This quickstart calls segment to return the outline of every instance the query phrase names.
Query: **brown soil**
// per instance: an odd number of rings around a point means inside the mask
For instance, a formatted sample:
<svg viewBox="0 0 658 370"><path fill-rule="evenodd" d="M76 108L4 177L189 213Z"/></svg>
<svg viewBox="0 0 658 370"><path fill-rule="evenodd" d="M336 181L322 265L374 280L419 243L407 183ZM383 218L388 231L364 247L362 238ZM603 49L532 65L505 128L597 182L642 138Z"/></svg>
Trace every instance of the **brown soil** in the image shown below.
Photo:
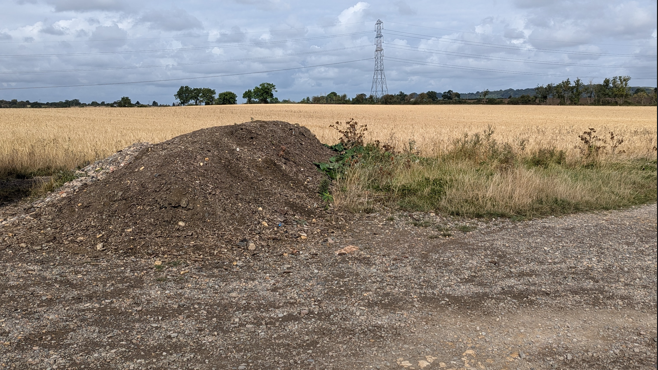
<svg viewBox="0 0 658 370"><path fill-rule="evenodd" d="M278 121L257 121L236 125L202 129L143 149L132 162L110 174L102 181L81 187L76 193L37 213L37 228L58 230L57 240L82 253L112 251L121 253L158 255L175 254L220 255L234 249L262 250L274 247L278 241L307 237L302 226L312 222L317 226L324 224L327 215L317 191L324 176L313 163L326 161L332 154L307 128Z"/></svg>

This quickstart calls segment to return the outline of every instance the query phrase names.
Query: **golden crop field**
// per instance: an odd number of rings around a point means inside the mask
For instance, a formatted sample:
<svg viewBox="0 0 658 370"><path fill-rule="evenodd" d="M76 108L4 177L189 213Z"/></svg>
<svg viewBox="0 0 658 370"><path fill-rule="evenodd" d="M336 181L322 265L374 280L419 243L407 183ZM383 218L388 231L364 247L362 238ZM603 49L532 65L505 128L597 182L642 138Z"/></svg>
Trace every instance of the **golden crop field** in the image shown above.
<svg viewBox="0 0 658 370"><path fill-rule="evenodd" d="M335 143L338 135L329 125L339 120L344 121L353 118L360 123L368 125L368 138L395 143L399 149L414 140L418 149L427 155L442 151L464 133L482 132L490 125L495 131L494 138L500 142L516 143L527 139L527 148L540 147L554 147L576 154L579 143L578 135L591 126L606 136L611 131L626 141L618 148L625 151L624 156L648 156L656 144L656 107L535 106L446 105L430 106L359 106L326 105L241 105L234 106L131 108L6 109L0 111L0 169L35 169L49 167L75 167L84 162L102 158L137 141L158 142L202 128L219 125L226 125L254 120L280 120L303 125L311 129L323 143Z"/></svg>

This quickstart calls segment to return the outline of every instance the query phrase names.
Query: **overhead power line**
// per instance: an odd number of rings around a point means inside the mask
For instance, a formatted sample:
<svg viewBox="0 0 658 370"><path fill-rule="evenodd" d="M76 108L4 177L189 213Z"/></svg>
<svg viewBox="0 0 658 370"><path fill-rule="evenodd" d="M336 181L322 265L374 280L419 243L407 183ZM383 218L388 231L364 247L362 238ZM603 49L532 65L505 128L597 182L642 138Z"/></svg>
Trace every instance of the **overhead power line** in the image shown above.
<svg viewBox="0 0 658 370"><path fill-rule="evenodd" d="M439 37L432 35L427 35L391 30L389 28L388 33L397 34L401 36L425 40L436 39L442 42L465 44L489 47L493 48L522 51L537 51L549 53L597 56L615 56L626 57L633 56L637 57L639 54L622 54L612 53L596 52L574 51L570 51L554 49L530 48L525 48L509 45L494 44L481 42ZM646 54L647 57L654 57L658 55L652 55Z"/></svg>
<svg viewBox="0 0 658 370"><path fill-rule="evenodd" d="M236 73L203 76L199 77L190 77L166 79L148 80L124 82L114 82L90 84L60 85L56 86L17 87L7 88L0 88L0 91L7 90L24 90L43 89L60 88L83 87L105 86L118 85L126 85L148 83L179 81L194 80L215 78L239 76L287 71L300 70L346 64L372 60L372 58L368 58L366 59L361 59L323 64L308 66L277 69L261 71Z"/></svg>
<svg viewBox="0 0 658 370"><path fill-rule="evenodd" d="M195 39L199 39L199 37L210 36L210 33L207 32L200 35L179 35L163 37L135 37L119 38L97 39L71 40L58 40L56 41L52 40L30 41L0 41L0 45L5 44L45 44L63 41L70 43L92 43L101 42L124 41L134 41L157 40L170 39L175 41L181 39L187 39L191 38ZM352 25L359 24L363 25L367 23L366 21L360 21L356 22L348 22L337 24L333 26L314 26L312 27L323 29L328 29L342 25ZM267 31L260 30L256 31L248 31L244 32L240 29L240 34L246 35L251 34L262 34ZM268 31L280 31L283 29L273 29L269 28ZM226 34L228 32L220 32L219 35ZM289 29L297 29L289 26ZM64 36L68 36L71 34L67 34Z"/></svg>
<svg viewBox="0 0 658 370"><path fill-rule="evenodd" d="M95 72L102 71L126 70L149 69L156 69L182 67L184 66L215 65L219 63L234 62L241 62L265 60L280 59L294 56L323 54L331 52L358 49L362 49L362 46L356 46L346 48L332 49L315 52L289 54L278 56L272 56L256 58L245 58L225 60L214 60L210 62L196 63L186 63L170 65L152 65L109 68L81 69L57 70L22 71L0 72L0 75L11 75L16 74L27 75L40 74L63 73Z"/></svg>
<svg viewBox="0 0 658 370"><path fill-rule="evenodd" d="M401 45L390 44L386 47L401 50L407 50L433 54L438 54L487 60L492 60L514 62L548 65L562 66L567 67L584 67L607 68L618 68L627 67L627 65L608 66L576 63L566 63L554 62L540 61L529 59L518 59L498 57L486 56L438 50L434 49L417 48Z"/></svg>
<svg viewBox="0 0 658 370"><path fill-rule="evenodd" d="M550 76L550 74L544 73L540 73L519 71L515 71L495 69L463 66L446 64L442 63L421 62L413 60L399 58L387 56L387 60L389 60L411 64L417 65L438 66L453 69L473 71L489 72L505 74L512 75L518 75L541 76L543 77ZM645 77L633 77L634 80L649 80L656 79L656 77L651 78ZM600 76L579 76L582 78L600 78Z"/></svg>
<svg viewBox="0 0 658 370"><path fill-rule="evenodd" d="M423 26L416 24L413 25L409 24L394 22L388 22L391 24L395 24L400 25L406 27L431 29L456 33L468 34L479 35L483 34L477 32L460 30L435 27ZM628 46L628 43L606 43L596 42L595 44L598 45L621 46ZM560 40L553 39L539 38L532 37L532 40L541 41L555 42ZM595 43L591 43L589 44L593 44Z"/></svg>
<svg viewBox="0 0 658 370"><path fill-rule="evenodd" d="M198 50L203 50L216 47L221 48L237 47L245 45L261 45L284 44L290 42L313 40L323 39L364 34L367 32L355 32L353 33L349 33L332 35L293 39L278 40L272 41L251 41L243 43L219 44L211 44L203 46L174 48L154 49L130 50L119 51L97 52L71 53L53 53L31 54L0 54L0 58L40 57L63 56L65 57L89 55L126 54L151 53L156 52L175 51Z"/></svg>

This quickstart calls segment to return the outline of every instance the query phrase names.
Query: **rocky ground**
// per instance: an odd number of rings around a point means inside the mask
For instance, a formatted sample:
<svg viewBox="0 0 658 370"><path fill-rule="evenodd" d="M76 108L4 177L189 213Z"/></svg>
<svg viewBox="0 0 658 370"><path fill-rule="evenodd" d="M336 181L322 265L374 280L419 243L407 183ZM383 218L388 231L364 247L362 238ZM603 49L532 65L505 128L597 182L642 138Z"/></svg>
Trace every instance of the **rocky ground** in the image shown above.
<svg viewBox="0 0 658 370"><path fill-rule="evenodd" d="M231 260L217 258L143 257L106 253L75 253L69 248L12 242L13 234L0 226L0 369L161 369L165 368L220 369L656 369L656 287L657 210L655 204L633 209L520 222L502 221L482 222L447 218L430 214L374 214L361 216L332 232L306 224L301 226L310 237L293 240L283 252L246 248ZM335 253L348 246L358 247L345 254ZM53 230L41 230L45 241Z"/></svg>

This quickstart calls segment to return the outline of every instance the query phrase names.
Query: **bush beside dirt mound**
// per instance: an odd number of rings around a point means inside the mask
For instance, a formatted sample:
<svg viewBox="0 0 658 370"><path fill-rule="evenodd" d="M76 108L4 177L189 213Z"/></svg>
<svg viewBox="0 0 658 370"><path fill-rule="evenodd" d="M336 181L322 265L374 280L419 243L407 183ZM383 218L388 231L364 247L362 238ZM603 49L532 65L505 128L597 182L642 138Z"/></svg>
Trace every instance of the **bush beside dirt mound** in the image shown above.
<svg viewBox="0 0 658 370"><path fill-rule="evenodd" d="M307 128L278 121L256 121L232 126L214 127L193 132L143 149L130 164L115 171L102 181L91 184L44 211L41 218L46 220L64 242L82 251L110 250L139 254L186 253L215 254L224 248L242 248L254 250L268 247L278 240L305 239L304 225L315 221L318 226L327 216L317 190L326 176L318 171L313 162L325 162L333 154Z"/></svg>

